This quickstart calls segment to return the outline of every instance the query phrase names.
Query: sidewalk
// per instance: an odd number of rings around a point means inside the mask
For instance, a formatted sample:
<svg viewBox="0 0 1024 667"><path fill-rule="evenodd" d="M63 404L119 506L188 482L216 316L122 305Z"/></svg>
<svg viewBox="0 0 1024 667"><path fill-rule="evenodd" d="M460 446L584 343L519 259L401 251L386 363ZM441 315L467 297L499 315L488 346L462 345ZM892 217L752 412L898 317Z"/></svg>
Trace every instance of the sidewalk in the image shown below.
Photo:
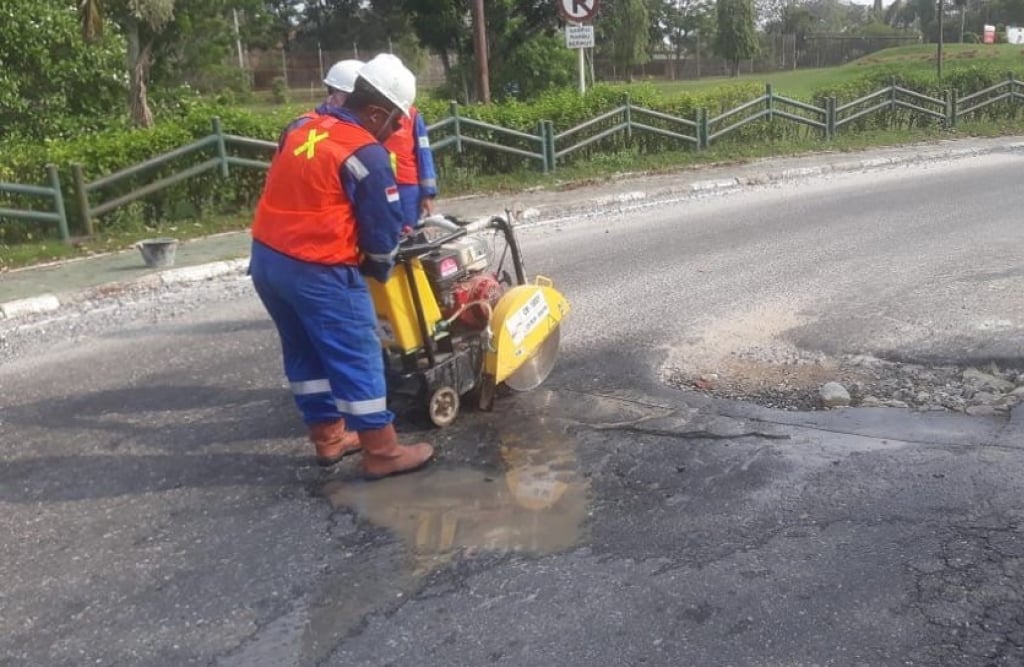
<svg viewBox="0 0 1024 667"><path fill-rule="evenodd" d="M570 217L615 212L625 205L671 198L702 195L754 185L761 185L825 174L887 168L1003 152L1024 152L1024 136L956 140L847 153L820 153L797 157L760 160L746 164L699 168L661 175L624 175L599 184L528 191L515 195L483 195L439 200L440 212L471 218L503 213L506 208L513 211L520 222L536 223ZM147 269L137 249L0 273L0 320L59 309L62 304L138 286L157 286L207 280L215 276L244 271L250 242L248 232L234 232L183 242L177 248L174 269Z"/></svg>

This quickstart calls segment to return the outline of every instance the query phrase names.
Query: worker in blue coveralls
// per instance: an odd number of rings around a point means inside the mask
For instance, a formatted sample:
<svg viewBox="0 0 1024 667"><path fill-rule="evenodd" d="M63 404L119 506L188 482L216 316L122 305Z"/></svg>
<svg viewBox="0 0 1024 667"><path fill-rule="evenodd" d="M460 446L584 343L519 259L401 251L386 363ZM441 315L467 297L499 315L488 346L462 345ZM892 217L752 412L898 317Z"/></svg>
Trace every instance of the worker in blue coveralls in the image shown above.
<svg viewBox="0 0 1024 667"><path fill-rule="evenodd" d="M430 216L434 211L433 203L438 193L435 166L425 121L422 116L415 107L411 107L409 115L402 118L399 128L384 142L384 146L390 153L399 189L405 225L412 228L417 227L421 216Z"/></svg>
<svg viewBox="0 0 1024 667"><path fill-rule="evenodd" d="M387 409L385 376L374 307L363 275L385 282L392 271L403 224L398 190L389 154L380 143L399 127L399 119L407 115L415 96L415 77L396 56L382 53L358 69L350 91L344 79L326 85L346 95L339 105L333 93L326 103L288 125L273 161L254 217L250 271L257 293L276 326L281 341L285 372L322 466L332 465L347 455L362 450L363 477L375 479L419 469L434 456L430 444L399 445L393 423L394 415Z"/></svg>

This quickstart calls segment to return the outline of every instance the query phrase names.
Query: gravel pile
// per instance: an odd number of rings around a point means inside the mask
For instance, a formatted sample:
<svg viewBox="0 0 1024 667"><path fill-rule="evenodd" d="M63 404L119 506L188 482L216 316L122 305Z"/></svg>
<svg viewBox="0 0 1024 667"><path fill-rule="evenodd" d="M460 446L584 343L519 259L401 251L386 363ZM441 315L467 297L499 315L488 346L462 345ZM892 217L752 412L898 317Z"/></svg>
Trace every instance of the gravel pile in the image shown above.
<svg viewBox="0 0 1024 667"><path fill-rule="evenodd" d="M795 410L817 410L838 407L898 407L924 411L935 410L955 411L975 415L992 415L1006 413L1024 400L1024 370L1000 367L990 364L981 368L957 366L932 366L892 362L868 356L849 356L838 359L818 359L764 368L764 364L730 363L717 371L693 375L676 369L666 372L666 381L672 386L682 389L694 390L718 397L749 401L767 407Z"/></svg>

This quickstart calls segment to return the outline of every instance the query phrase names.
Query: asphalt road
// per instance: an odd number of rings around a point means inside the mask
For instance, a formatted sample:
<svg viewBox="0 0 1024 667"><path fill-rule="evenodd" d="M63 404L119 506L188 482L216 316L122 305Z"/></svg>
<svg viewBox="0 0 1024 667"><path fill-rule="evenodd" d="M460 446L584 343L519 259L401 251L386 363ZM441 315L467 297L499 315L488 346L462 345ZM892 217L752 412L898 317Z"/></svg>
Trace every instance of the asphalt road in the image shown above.
<svg viewBox="0 0 1024 667"><path fill-rule="evenodd" d="M244 279L111 301L82 317L44 321L9 332L0 378L0 621L0 665L225 665L1024 665L1023 418L1019 410L1007 419L875 409L793 414L671 390L661 382L667 368L718 369L726 359L744 358L765 365L849 352L923 361L1022 365L1024 264L1019 210L1024 158L993 156L922 167L838 176L523 230L529 272L551 276L574 304L557 370L541 391L503 398L492 415L468 413L436 439L442 455L427 473L373 484L356 482L351 463L328 475L315 469L281 376L275 335ZM407 434L421 427L403 418Z"/></svg>

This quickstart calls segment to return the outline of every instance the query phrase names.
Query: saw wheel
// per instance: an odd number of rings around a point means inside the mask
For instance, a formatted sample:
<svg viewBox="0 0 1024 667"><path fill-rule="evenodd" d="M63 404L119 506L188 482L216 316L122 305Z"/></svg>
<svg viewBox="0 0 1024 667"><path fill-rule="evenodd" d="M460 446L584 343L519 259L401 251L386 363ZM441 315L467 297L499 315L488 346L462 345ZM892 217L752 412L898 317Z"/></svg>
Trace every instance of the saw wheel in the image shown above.
<svg viewBox="0 0 1024 667"><path fill-rule="evenodd" d="M458 415L460 407L460 399L458 393L452 388L448 386L442 386L434 390L430 395L427 406L429 419L435 426L443 428L452 424Z"/></svg>

